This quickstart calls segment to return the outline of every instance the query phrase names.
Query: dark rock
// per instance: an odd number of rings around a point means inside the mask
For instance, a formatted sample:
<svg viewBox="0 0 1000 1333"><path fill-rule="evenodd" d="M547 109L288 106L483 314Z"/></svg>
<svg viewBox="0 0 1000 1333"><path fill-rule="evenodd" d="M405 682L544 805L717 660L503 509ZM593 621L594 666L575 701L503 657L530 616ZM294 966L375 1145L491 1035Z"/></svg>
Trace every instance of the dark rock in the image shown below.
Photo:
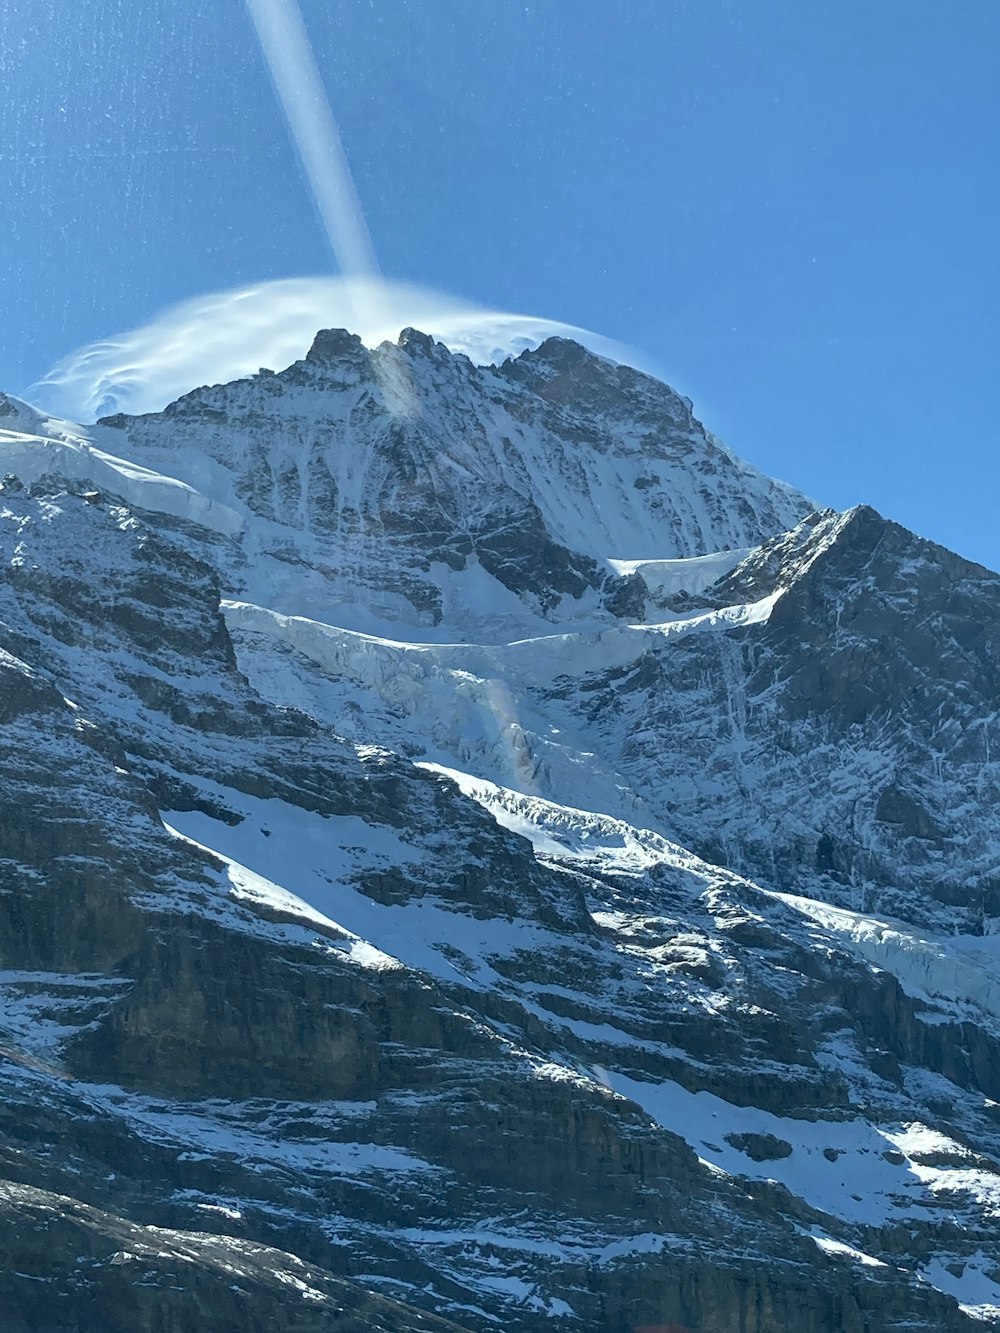
<svg viewBox="0 0 1000 1333"><path fill-rule="evenodd" d="M791 1144L773 1135L765 1133L739 1133L726 1136L726 1141L756 1162L778 1160L791 1156L793 1151Z"/></svg>

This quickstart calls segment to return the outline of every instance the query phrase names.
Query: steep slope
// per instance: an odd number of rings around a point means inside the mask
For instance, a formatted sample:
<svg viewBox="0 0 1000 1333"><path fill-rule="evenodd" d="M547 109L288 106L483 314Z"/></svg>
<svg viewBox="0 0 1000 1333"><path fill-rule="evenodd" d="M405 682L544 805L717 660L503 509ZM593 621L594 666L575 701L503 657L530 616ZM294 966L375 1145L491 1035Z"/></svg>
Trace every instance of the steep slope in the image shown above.
<svg viewBox="0 0 1000 1333"><path fill-rule="evenodd" d="M1000 1320L999 1002L994 984L990 834L998 579L864 511L804 518L808 504L718 448L672 391L557 340L498 369L482 370L411 333L372 354L344 335L320 335L309 358L285 372L194 394L163 414L82 429L16 409L1 444L0 531L0 1272L12 1327L157 1333L257 1328L487 1330L686 1328L694 1333L958 1330Z"/></svg>
<svg viewBox="0 0 1000 1333"><path fill-rule="evenodd" d="M670 620L540 636L504 644L416 645L366 636L236 602L223 603L243 668L263 692L286 703L309 697L337 726L516 789L640 823L776 888L810 893L844 907L883 913L938 930L991 931L1000 912L994 808L999 780L1000 724L995 704L1000 688L1000 578L862 509L811 518L793 532L748 554L711 586L678 598ZM321 694L307 684L318 666L325 678Z"/></svg>
<svg viewBox="0 0 1000 1333"><path fill-rule="evenodd" d="M409 329L398 340L369 352L357 338L337 330L319 334L307 357L281 373L194 392L153 417L109 417L92 432L93 444L179 478L253 519L258 570L246 572L246 600L367 630L393 623L404 635L445 625L450 635L515 623L641 613L640 589L618 575L608 560L687 555L752 545L789 527L813 507L788 487L760 476L708 436L683 398L650 377L603 360L572 343L554 338L500 367L479 367Z"/></svg>
<svg viewBox="0 0 1000 1333"><path fill-rule="evenodd" d="M716 609L693 619L723 631L665 635L632 661L559 682L552 693L589 727L591 739L676 838L713 859L778 887L792 887L850 908L885 913L940 929L991 933L1000 914L999 844L993 814L1000 788L1000 723L995 703L1000 694L1000 577L917 537L865 508L815 519L751 555L697 600Z"/></svg>

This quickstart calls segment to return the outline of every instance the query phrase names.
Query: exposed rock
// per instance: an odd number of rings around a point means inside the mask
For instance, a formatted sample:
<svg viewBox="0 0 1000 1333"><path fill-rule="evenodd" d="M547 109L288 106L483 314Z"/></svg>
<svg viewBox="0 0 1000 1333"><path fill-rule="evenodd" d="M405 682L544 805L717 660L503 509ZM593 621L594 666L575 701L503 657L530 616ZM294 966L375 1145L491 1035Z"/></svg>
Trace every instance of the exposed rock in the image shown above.
<svg viewBox="0 0 1000 1333"><path fill-rule="evenodd" d="M726 1141L756 1162L778 1160L791 1156L793 1149L790 1143L771 1134L742 1133L726 1136Z"/></svg>

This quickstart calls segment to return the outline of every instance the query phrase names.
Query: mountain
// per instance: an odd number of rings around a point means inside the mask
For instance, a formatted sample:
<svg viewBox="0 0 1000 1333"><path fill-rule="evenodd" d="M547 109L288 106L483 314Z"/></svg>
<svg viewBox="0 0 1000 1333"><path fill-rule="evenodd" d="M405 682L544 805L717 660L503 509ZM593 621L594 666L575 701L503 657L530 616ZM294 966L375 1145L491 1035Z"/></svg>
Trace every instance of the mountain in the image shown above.
<svg viewBox="0 0 1000 1333"><path fill-rule="evenodd" d="M1000 1323L1000 991L997 986L1000 579L865 509L829 512L731 455L667 386L558 338L497 367L477 367L416 331L371 351L344 331L322 331L302 362L189 394L160 413L75 426L0 396L0 1302L11 1333L194 1333L281 1329L752 1333L969 1329Z"/></svg>

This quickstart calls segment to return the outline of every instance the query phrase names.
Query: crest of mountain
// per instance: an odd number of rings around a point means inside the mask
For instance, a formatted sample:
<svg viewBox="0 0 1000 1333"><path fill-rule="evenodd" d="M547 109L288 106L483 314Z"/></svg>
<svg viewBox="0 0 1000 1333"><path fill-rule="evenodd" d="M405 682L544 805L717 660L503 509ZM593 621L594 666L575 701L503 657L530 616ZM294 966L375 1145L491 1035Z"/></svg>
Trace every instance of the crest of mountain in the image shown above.
<svg viewBox="0 0 1000 1333"><path fill-rule="evenodd" d="M488 627L497 614L534 623L643 613L640 589L615 563L686 556L750 546L791 526L814 506L788 487L760 475L714 440L693 416L690 403L654 379L555 337L499 367L478 367L417 331L405 330L398 342L369 350L354 336L338 330L319 334L306 358L282 372L193 392L155 416L106 418L93 433L94 444L179 478L227 506L244 510L259 535L269 607L324 619L332 601L357 629L392 624L403 634L447 624L453 632ZM284 577L273 562L294 563L294 575Z"/></svg>
<svg viewBox="0 0 1000 1333"><path fill-rule="evenodd" d="M0 396L0 1304L10 1333L173 1333L358 1330L810 1333L957 1330L1000 1324L1000 991L997 986L1000 579L865 509L829 513L732 456L667 386L558 338L499 367L478 367L412 330L376 350L329 330L289 369L191 393L160 414L76 426Z"/></svg>

